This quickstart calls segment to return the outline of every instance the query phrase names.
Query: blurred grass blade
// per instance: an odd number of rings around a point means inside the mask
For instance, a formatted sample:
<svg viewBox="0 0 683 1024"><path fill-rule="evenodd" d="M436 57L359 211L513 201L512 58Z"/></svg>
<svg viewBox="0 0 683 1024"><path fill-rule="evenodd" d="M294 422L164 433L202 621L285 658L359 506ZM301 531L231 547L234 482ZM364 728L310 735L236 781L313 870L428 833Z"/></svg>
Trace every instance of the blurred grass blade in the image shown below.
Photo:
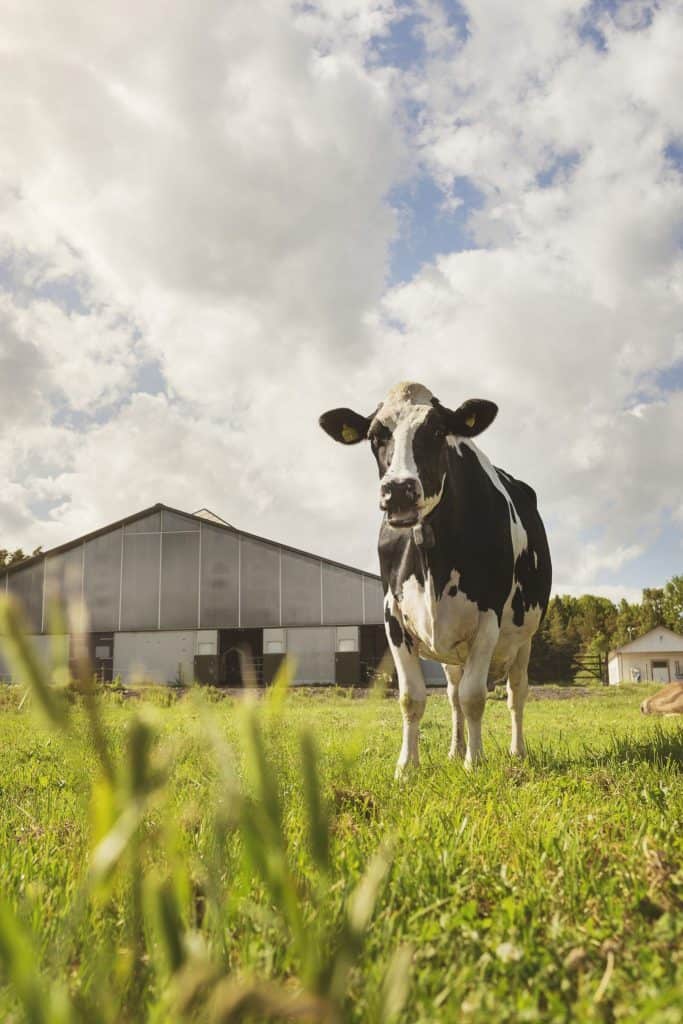
<svg viewBox="0 0 683 1024"><path fill-rule="evenodd" d="M75 1019L72 1006L66 991L60 986L49 987L41 976L37 956L30 939L6 902L0 898L0 962L4 963L5 968L23 1008L24 1018L29 1024L68 1024Z"/></svg>
<svg viewBox="0 0 683 1024"><path fill-rule="evenodd" d="M27 1020L33 1024L41 1024L48 1020L44 1007L43 988L38 971L35 955L32 945L8 905L2 900L0 906L0 958L4 964L8 975L22 1003Z"/></svg>
<svg viewBox="0 0 683 1024"><path fill-rule="evenodd" d="M109 779L101 776L92 783L90 802L90 841L93 848L97 846L112 828L116 820L116 793Z"/></svg>
<svg viewBox="0 0 683 1024"><path fill-rule="evenodd" d="M91 858L89 876L91 886L106 881L115 868L128 845L131 841L143 816L144 806L141 802L130 802L119 817L114 826L100 842L95 849Z"/></svg>
<svg viewBox="0 0 683 1024"><path fill-rule="evenodd" d="M272 684L266 691L266 705L269 711L276 717L282 712L287 695L294 680L297 662L293 656L287 655L282 661L278 669Z"/></svg>
<svg viewBox="0 0 683 1024"><path fill-rule="evenodd" d="M48 631L50 635L51 667L52 680L55 685L65 687L69 685L71 681L69 662L69 630L63 612L62 605L58 600L50 599L47 612Z"/></svg>
<svg viewBox="0 0 683 1024"><path fill-rule="evenodd" d="M231 1024L248 1020L259 1021L310 1021L331 1022L339 1020L330 1004L317 996L306 994L293 994L282 986L267 982L241 983L226 979L217 986L210 1001L209 1020L214 1024Z"/></svg>
<svg viewBox="0 0 683 1024"><path fill-rule="evenodd" d="M61 693L51 686L48 673L42 664L31 641L27 637L21 613L17 605L11 599L5 598L0 601L0 631L3 635L4 649L11 668L13 677L18 681L29 684L36 699L50 722L59 729L67 730L69 722L68 706Z"/></svg>
<svg viewBox="0 0 683 1024"><path fill-rule="evenodd" d="M282 824L282 811L275 773L266 756L264 742L255 707L245 708L246 712L245 747L247 776L254 790L254 795L257 803L263 810L270 837L275 844L279 844L283 839Z"/></svg>
<svg viewBox="0 0 683 1024"><path fill-rule="evenodd" d="M393 857L393 844L386 840L380 847L371 860L364 874L349 897L347 909L348 922L352 933L359 936L365 931L370 922L381 886L389 871Z"/></svg>
<svg viewBox="0 0 683 1024"><path fill-rule="evenodd" d="M169 973L174 974L182 968L186 959L183 939L185 930L171 879L167 878L160 881L153 879L147 879L146 894L149 914L162 949L166 966Z"/></svg>
<svg viewBox="0 0 683 1024"><path fill-rule="evenodd" d="M312 736L308 731L301 736L301 762L304 797L308 822L309 844L312 857L320 871L328 872L330 868L330 820L322 797L318 769L318 756Z"/></svg>
<svg viewBox="0 0 683 1024"><path fill-rule="evenodd" d="M404 1007L409 994L411 978L410 971L414 950L410 944L404 944L397 949L393 955L386 972L382 988L379 1020L384 1024L389 1024L397 1019Z"/></svg>

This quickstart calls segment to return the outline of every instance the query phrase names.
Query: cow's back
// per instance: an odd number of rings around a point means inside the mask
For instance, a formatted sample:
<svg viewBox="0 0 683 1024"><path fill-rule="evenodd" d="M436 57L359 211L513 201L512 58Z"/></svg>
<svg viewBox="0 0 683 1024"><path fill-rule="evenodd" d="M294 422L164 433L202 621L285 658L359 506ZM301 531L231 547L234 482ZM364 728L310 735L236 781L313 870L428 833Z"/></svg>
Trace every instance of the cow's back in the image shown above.
<svg viewBox="0 0 683 1024"><path fill-rule="evenodd" d="M520 625L523 613L536 606L541 607L541 619L547 609L552 581L552 566L546 532L538 510L536 493L529 485L496 467L496 472L511 500L510 513L512 520L517 517L526 534L526 545L517 555L514 568L514 580L513 609L516 625Z"/></svg>

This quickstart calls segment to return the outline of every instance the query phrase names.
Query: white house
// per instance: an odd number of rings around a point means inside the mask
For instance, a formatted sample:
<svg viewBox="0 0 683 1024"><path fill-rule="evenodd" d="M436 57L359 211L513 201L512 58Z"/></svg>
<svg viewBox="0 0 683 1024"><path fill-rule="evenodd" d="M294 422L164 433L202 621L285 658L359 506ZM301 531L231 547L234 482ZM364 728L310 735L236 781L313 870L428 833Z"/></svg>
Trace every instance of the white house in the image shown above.
<svg viewBox="0 0 683 1024"><path fill-rule="evenodd" d="M677 681L683 682L683 637L664 626L659 626L608 654L608 677L611 685L627 681L648 681L666 683Z"/></svg>

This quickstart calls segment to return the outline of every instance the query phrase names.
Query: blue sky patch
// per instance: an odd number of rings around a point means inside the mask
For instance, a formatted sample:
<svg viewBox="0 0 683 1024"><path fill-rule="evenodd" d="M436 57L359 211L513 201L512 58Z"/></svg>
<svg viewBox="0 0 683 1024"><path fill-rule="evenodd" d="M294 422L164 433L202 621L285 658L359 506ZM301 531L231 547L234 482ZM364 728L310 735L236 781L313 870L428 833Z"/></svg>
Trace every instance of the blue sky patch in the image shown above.
<svg viewBox="0 0 683 1024"><path fill-rule="evenodd" d="M471 249L473 245L468 226L469 214L483 205L483 195L467 178L456 178L452 190L452 197L463 201L454 209L448 208L446 196L430 176L424 175L392 190L387 198L399 215L399 235L391 247L390 285L404 283L412 279L424 265L433 261L437 255Z"/></svg>
<svg viewBox="0 0 683 1024"><path fill-rule="evenodd" d="M427 55L427 51L422 27L427 25L427 17L411 2L405 2L398 5L398 14L391 24L388 33L373 40L372 51L384 65L397 67L406 70L422 63ZM464 7L454 0L446 0L442 7L448 26L456 30L459 41L465 41L470 34L468 14Z"/></svg>
<svg viewBox="0 0 683 1024"><path fill-rule="evenodd" d="M536 182L539 187L544 188L551 187L556 183L558 178L567 178L580 162L580 155L576 151L554 157L548 165L540 172L536 175Z"/></svg>

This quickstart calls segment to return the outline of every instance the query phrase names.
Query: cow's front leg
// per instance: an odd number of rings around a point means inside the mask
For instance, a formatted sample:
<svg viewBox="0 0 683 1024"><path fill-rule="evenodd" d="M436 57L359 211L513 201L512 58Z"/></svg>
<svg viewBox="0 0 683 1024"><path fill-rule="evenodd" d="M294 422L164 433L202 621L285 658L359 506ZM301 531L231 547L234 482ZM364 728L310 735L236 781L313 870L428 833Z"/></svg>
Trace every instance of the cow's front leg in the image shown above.
<svg viewBox="0 0 683 1024"><path fill-rule="evenodd" d="M398 779L408 764L419 765L419 723L424 713L426 702L426 688L421 665L410 638L406 638L397 608L389 615L387 623L387 634L390 648L397 672L399 689L399 700L403 721L403 741L396 768L396 776ZM401 635L399 639L399 628Z"/></svg>
<svg viewBox="0 0 683 1024"><path fill-rule="evenodd" d="M447 692L452 711L452 738L448 756L452 759L465 757L466 749L464 731L464 715L460 703L458 691L462 676L462 667L444 664L443 668L447 679Z"/></svg>
<svg viewBox="0 0 683 1024"><path fill-rule="evenodd" d="M499 636L498 620L494 611L490 610L480 614L478 629L465 665L458 695L467 723L467 746L465 758L465 767L469 768L478 763L483 757L481 733L482 720L487 694L487 678L492 656Z"/></svg>
<svg viewBox="0 0 683 1024"><path fill-rule="evenodd" d="M511 742L510 753L514 756L524 757L526 752L523 734L523 713L528 691L528 666L531 648L531 643L529 639L519 650L514 662L510 669L507 684L507 702L511 717Z"/></svg>

